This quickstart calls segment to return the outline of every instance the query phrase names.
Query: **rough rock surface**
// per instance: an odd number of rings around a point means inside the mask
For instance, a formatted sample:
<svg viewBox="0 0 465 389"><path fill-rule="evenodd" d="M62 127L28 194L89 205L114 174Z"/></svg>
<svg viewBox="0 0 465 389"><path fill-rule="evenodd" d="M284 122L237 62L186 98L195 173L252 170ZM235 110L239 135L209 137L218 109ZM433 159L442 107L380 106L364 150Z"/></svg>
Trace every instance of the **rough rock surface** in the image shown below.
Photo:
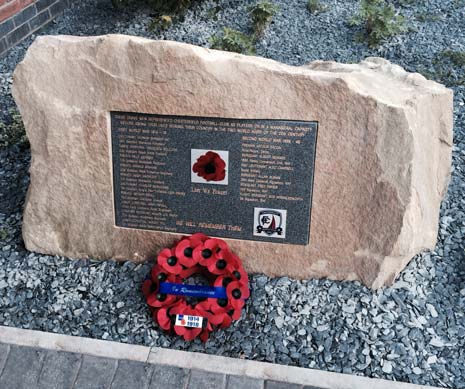
<svg viewBox="0 0 465 389"><path fill-rule="evenodd" d="M444 87L379 58L370 58L357 65L345 65L329 62L315 62L307 66L293 67L265 59L215 51L184 44L117 35L96 37L46 36L36 40L15 72L13 93L24 120L32 150L31 179L24 216L23 235L28 250L67 256L143 260L177 237L170 234L116 228L114 224L109 147L108 112L112 110L165 114L250 118L319 120L319 130L315 171L310 246L295 246L246 241L230 241L231 246L243 259L248 271L299 278L326 277L337 279L360 280L367 285L376 288L392 282L413 255L436 244L440 202L446 190L450 172L452 140L452 92Z"/></svg>

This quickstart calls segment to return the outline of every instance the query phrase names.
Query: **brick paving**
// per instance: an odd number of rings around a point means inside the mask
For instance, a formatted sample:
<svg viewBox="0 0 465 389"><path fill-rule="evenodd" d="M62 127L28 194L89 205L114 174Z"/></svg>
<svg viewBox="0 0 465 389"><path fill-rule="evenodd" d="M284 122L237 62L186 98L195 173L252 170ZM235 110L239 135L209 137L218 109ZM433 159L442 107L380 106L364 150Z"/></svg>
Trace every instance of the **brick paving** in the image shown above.
<svg viewBox="0 0 465 389"><path fill-rule="evenodd" d="M0 389L96 389L156 389L160 388L167 389L319 389L289 383L263 380L242 376L238 376L195 370L183 369L178 367L98 357L88 355L40 349L29 347L4 344L0 343Z"/></svg>

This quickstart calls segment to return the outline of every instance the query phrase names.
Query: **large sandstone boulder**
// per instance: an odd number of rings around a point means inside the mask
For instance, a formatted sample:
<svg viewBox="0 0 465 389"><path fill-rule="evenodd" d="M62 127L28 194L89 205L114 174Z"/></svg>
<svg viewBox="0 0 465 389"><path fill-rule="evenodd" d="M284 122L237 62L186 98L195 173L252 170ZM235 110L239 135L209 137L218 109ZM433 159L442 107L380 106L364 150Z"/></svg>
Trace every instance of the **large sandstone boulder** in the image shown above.
<svg viewBox="0 0 465 389"><path fill-rule="evenodd" d="M313 192L310 245L304 246L230 240L230 245L241 256L248 271L299 278L326 277L339 280L358 280L373 288L391 283L413 256L423 250L435 248L440 204L446 191L451 167L452 125L452 91L417 74L407 73L400 67L380 58L369 58L359 64L349 65L319 61L300 67L289 66L266 59L211 50L180 43L117 35L97 37L47 36L37 38L15 71L13 93L24 120L32 151L31 178L24 215L23 236L28 250L77 258L82 257L144 260L176 239L177 235L115 227L109 144L108 111L117 111L234 118L317 120L319 124Z"/></svg>

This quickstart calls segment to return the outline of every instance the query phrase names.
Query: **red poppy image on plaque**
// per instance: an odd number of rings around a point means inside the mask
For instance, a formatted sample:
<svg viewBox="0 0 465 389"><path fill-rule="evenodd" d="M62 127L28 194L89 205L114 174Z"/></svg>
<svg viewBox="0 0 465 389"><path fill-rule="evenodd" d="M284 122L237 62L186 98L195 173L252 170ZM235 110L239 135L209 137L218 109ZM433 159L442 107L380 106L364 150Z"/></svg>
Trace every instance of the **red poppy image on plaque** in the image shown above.
<svg viewBox="0 0 465 389"><path fill-rule="evenodd" d="M191 149L191 183L198 183L222 185L228 185L228 166L229 152L220 150Z"/></svg>

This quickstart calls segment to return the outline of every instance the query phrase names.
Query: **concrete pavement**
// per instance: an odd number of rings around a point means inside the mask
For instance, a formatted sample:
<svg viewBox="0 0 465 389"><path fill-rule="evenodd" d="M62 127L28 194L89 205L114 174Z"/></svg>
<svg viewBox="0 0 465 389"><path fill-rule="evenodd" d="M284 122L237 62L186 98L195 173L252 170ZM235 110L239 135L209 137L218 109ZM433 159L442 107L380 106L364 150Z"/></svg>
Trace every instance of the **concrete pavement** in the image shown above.
<svg viewBox="0 0 465 389"><path fill-rule="evenodd" d="M210 389L371 389L425 389L429 387L337 373L211 355L152 347L147 347L93 339L69 336L0 326L0 389L59 389L142 388Z"/></svg>

